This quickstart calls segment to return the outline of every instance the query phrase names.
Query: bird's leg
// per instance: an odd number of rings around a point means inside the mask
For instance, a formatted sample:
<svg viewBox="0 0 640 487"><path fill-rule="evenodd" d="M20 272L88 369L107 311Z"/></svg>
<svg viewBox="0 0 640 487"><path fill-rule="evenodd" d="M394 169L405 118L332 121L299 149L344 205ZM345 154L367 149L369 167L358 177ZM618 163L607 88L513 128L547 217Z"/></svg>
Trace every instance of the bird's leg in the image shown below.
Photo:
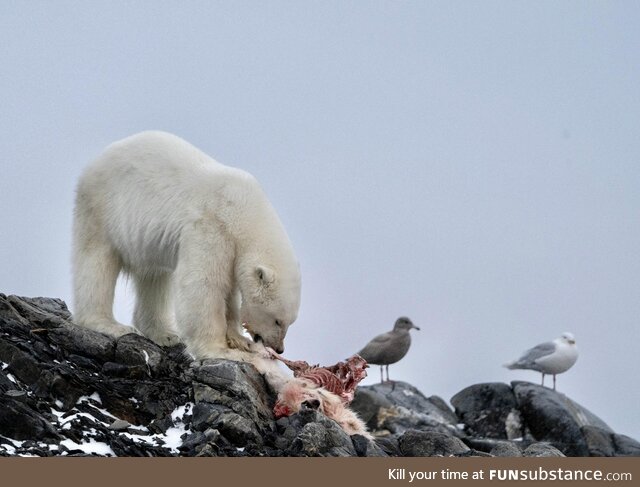
<svg viewBox="0 0 640 487"><path fill-rule="evenodd" d="M389 373L389 366L388 363L385 367L386 369L387 381L390 382Z"/></svg>
<svg viewBox="0 0 640 487"><path fill-rule="evenodd" d="M542 373L542 382L541 384L544 388L544 383L545 373Z"/></svg>
<svg viewBox="0 0 640 487"><path fill-rule="evenodd" d="M556 374L553 374L553 389L555 392L556 388Z"/></svg>
<svg viewBox="0 0 640 487"><path fill-rule="evenodd" d="M381 364L380 368L381 378L381 384L384 383L383 372L383 367Z"/></svg>

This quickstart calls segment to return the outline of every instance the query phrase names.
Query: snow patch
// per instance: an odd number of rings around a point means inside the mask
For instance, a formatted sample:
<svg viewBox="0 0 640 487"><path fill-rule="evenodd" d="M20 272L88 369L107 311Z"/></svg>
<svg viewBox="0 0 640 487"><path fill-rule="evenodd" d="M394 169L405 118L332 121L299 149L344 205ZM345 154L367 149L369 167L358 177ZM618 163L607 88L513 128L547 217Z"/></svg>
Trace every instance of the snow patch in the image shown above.
<svg viewBox="0 0 640 487"><path fill-rule="evenodd" d="M24 442L25 441L16 440L6 437L2 437L7 440L13 444L0 444L0 449L2 449L7 453L10 455L16 455L16 449L21 447Z"/></svg>
<svg viewBox="0 0 640 487"><path fill-rule="evenodd" d="M162 445L167 448L173 453L179 453L179 448L182 444L182 436L191 432L191 430L186 428L182 420L185 414L191 410L193 403L188 403L178 407L172 412L171 416L176 426L168 428L165 434L142 435L126 432L120 433L136 443L142 443L150 445ZM149 430L145 427L141 425L138 429L145 432Z"/></svg>
<svg viewBox="0 0 640 487"><path fill-rule="evenodd" d="M101 398L97 392L95 392L89 396L81 396L76 402L76 404L79 404L83 402L88 402L89 404L92 400L97 402L100 404L102 404Z"/></svg>
<svg viewBox="0 0 640 487"><path fill-rule="evenodd" d="M4 445L0 445L0 448L10 455L15 455L16 453L16 449L14 446L10 445L2 444Z"/></svg>
<svg viewBox="0 0 640 487"><path fill-rule="evenodd" d="M182 444L182 435L191 431L187 430L181 422L180 425L176 427L172 427L167 430L164 438L163 439L166 447L169 448L172 453L178 453L178 449Z"/></svg>
<svg viewBox="0 0 640 487"><path fill-rule="evenodd" d="M92 438L89 438L87 442L77 443L70 439L61 440L60 444L64 446L70 450L80 450L84 452L89 454L94 453L102 455L107 455L116 456L110 446L103 442L99 442Z"/></svg>
<svg viewBox="0 0 640 487"><path fill-rule="evenodd" d="M102 404L102 401L100 395L99 396L98 392L94 392L90 397L89 395L89 399L91 399L95 401L100 404Z"/></svg>
<svg viewBox="0 0 640 487"><path fill-rule="evenodd" d="M171 413L171 417L174 422L177 420L181 420L185 413L191 410L191 409L194 405L193 403L189 402L184 405L180 406L179 406Z"/></svg>

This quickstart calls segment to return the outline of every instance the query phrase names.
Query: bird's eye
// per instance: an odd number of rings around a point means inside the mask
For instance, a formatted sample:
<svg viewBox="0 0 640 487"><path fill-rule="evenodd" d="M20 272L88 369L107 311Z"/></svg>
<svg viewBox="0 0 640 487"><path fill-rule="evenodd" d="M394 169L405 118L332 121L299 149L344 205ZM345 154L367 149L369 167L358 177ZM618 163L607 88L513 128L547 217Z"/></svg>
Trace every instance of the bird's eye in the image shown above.
<svg viewBox="0 0 640 487"><path fill-rule="evenodd" d="M282 324L280 320L275 320L275 325L278 327L282 327Z"/></svg>

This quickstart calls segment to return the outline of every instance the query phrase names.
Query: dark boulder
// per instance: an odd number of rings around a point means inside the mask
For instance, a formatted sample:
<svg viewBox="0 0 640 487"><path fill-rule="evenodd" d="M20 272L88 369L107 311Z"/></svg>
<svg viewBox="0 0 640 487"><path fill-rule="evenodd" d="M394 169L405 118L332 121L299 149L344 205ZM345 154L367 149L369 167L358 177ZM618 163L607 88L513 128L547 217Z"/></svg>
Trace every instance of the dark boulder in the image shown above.
<svg viewBox="0 0 640 487"><path fill-rule="evenodd" d="M41 414L33 408L31 404L26 403L10 394L5 393L0 395L0 435L17 440L24 440L37 439L43 442L52 443L59 441L62 437L57 432L55 427Z"/></svg>
<svg viewBox="0 0 640 487"><path fill-rule="evenodd" d="M499 439L509 439L522 437L522 432L516 398L512 389L505 383L484 383L470 386L464 389L451 398L451 402L455 409L455 412L465 426L465 432L471 436L478 437L485 437Z"/></svg>
<svg viewBox="0 0 640 487"><path fill-rule="evenodd" d="M604 456L608 457L615 456L640 456L640 443L628 436L616 434L608 430L596 426L586 425L580 428L588 447L591 456Z"/></svg>
<svg viewBox="0 0 640 487"><path fill-rule="evenodd" d="M537 442L539 443L534 443L527 447L523 452L523 456L528 457L563 457L565 456L561 451L550 444L541 442Z"/></svg>
<svg viewBox="0 0 640 487"><path fill-rule="evenodd" d="M402 382L387 382L370 386L362 386L357 389L355 398L350 407L366 422L368 427L375 431L385 431L391 434L399 435L409 430L429 430L438 431L444 434L457 436L461 434L457 427L457 417L441 398L434 396L428 398L412 385Z"/></svg>
<svg viewBox="0 0 640 487"><path fill-rule="evenodd" d="M634 439L628 436L619 434L613 434L612 437L613 445L617 456L640 456L640 443Z"/></svg>
<svg viewBox="0 0 640 487"><path fill-rule="evenodd" d="M425 431L409 430L402 435L399 439L399 447L403 456L410 457L437 456L451 456L464 454L470 450L460 439L452 436L435 431Z"/></svg>
<svg viewBox="0 0 640 487"><path fill-rule="evenodd" d="M589 447L581 428L587 425L594 425L606 430L611 431L609 427L589 411L572 401L563 394L545 387L525 382L512 382L521 415L532 435L536 440L547 442L566 454L570 456L590 456Z"/></svg>
<svg viewBox="0 0 640 487"><path fill-rule="evenodd" d="M288 422L290 429L288 436L293 436L292 440L286 449L287 453L293 456L357 456L356 450L350 437L336 422L328 418L315 409L302 409L299 413L292 415Z"/></svg>

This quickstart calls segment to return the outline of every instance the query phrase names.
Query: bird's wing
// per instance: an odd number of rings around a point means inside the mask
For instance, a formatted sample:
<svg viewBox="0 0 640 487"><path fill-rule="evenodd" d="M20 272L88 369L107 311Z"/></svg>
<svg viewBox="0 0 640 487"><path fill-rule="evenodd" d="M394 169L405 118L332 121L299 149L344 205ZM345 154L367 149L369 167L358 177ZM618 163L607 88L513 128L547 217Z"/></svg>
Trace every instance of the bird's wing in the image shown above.
<svg viewBox="0 0 640 487"><path fill-rule="evenodd" d="M392 332L388 332L377 336L370 341L358 354L366 360L370 362L376 362L380 353L384 348L391 340L393 336Z"/></svg>
<svg viewBox="0 0 640 487"><path fill-rule="evenodd" d="M391 340L393 336L392 332L388 332L377 336L370 341L367 345L367 346L371 345L375 345L378 346L383 345L387 343Z"/></svg>
<svg viewBox="0 0 640 487"><path fill-rule="evenodd" d="M521 365L526 365L535 364L536 360L551 354L556 351L556 347L555 343L551 342L545 342L534 347L528 350L523 354L521 358L516 361L516 364Z"/></svg>

